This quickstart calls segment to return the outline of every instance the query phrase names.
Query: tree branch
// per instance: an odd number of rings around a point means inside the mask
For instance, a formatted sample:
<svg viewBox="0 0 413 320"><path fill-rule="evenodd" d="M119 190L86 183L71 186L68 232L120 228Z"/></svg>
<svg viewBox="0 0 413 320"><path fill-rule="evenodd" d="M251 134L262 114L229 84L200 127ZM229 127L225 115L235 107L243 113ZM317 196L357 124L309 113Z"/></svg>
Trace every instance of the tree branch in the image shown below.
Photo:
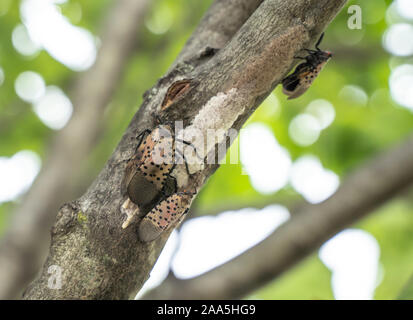
<svg viewBox="0 0 413 320"><path fill-rule="evenodd" d="M227 43L257 8L264 0L226 0L228 1L218 0L213 3L206 13L196 29L190 37L184 46L173 65L172 68L178 64L191 59L195 53L202 51L207 47L214 48L223 48Z"/></svg>
<svg viewBox="0 0 413 320"><path fill-rule="evenodd" d="M407 141L379 156L352 173L342 184L334 195L322 203L303 207L293 214L291 219L272 233L268 238L239 256L224 264L198 277L186 280L176 279L172 274L159 286L145 295L143 299L233 299L242 298L277 277L310 254L333 235L360 219L389 199L405 190L405 188L413 184L413 135Z"/></svg>
<svg viewBox="0 0 413 320"><path fill-rule="evenodd" d="M143 243L138 240L135 224L126 229L120 228L125 218L120 211L120 206L125 199L121 194L120 187L126 165L124 160L130 158L136 147L136 137L143 129L153 129L156 124L151 114L156 113L162 116L165 121L184 120L184 133L190 135L196 132L196 137L207 136L208 129L216 128L226 132L230 129L239 129L267 95L271 92L292 66L295 53L310 45L346 2L345 0L294 0L286 2L279 0L266 0L257 9L227 44L213 57L201 61L181 62L151 90L147 92L142 106L133 119L108 163L84 195L77 200L66 205L60 210L53 230L51 251L39 279L32 283L25 294L26 299L48 299L71 298L96 299L124 299L135 295L146 280L170 232L167 232L154 242ZM160 108L166 92L172 83L182 79L193 79L198 84L180 100L160 114ZM177 175L178 183L189 190L199 189L218 166L213 164L206 166L188 178L183 169ZM48 289L48 268L54 264L62 269L62 289L56 290ZM206 155L214 151L216 146L206 144Z"/></svg>
<svg viewBox="0 0 413 320"><path fill-rule="evenodd" d="M16 297L33 277L43 263L50 240L49 231L56 216L56 212L63 202L69 200L73 190L73 176L79 172L96 141L102 127L104 111L113 94L137 39L137 33L149 2L148 0L121 0L116 2L105 22L104 29L102 33L102 46L99 51L96 62L93 67L78 78L71 96L74 107L73 115L67 126L58 133L43 167L32 187L14 214L11 225L0 247L0 299Z"/></svg>

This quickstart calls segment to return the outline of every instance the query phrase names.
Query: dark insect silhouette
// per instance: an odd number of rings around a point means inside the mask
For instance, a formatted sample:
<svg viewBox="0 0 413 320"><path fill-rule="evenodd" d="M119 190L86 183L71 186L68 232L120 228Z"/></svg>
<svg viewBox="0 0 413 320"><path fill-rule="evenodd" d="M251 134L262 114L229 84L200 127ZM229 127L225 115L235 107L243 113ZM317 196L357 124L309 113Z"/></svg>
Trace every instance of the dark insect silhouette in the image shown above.
<svg viewBox="0 0 413 320"><path fill-rule="evenodd" d="M293 58L302 59L306 61L297 66L294 72L282 80L283 89L283 93L287 95L291 99L296 98L302 95L311 85L317 76L324 66L332 56L332 53L328 51L324 51L319 48L319 46L324 36L323 32L320 37L315 46L316 50L303 49L309 53L306 57L295 57Z"/></svg>

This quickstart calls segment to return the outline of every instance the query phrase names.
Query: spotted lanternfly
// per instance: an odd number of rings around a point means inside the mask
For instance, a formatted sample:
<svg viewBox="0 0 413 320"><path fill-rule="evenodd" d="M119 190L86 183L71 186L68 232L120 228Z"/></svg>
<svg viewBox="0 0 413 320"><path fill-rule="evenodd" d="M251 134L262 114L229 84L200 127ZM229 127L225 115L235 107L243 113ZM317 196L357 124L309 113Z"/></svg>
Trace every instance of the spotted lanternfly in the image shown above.
<svg viewBox="0 0 413 320"><path fill-rule="evenodd" d="M132 202L143 205L151 201L159 192L163 187L167 177L174 165L174 161L172 149L173 139L171 135L167 136L161 136L161 131L170 129L167 126L155 128L152 132L146 131L144 132L134 156L129 161L126 167L123 181L122 183L123 193L127 193ZM161 149L159 155L165 158L159 159L155 158L154 153ZM170 150L168 155L164 154L164 150Z"/></svg>
<svg viewBox="0 0 413 320"><path fill-rule="evenodd" d="M166 126L161 126L156 128L152 131L146 130L139 135L140 141L133 157L128 161L121 186L121 193L128 196L128 198L121 208L126 212L128 216L127 220L123 223L122 227L125 228L130 224L134 216L145 214L154 204L158 202L162 194L165 183L174 167L174 161L172 149L173 139L171 135L165 133L169 131L170 127ZM170 150L166 156L164 150ZM160 149L160 153L155 153Z"/></svg>
<svg viewBox="0 0 413 320"><path fill-rule="evenodd" d="M298 65L293 73L282 80L283 89L283 93L287 95L291 99L296 98L302 95L311 85L321 70L328 61L332 56L332 53L328 51L324 51L319 48L319 46L324 36L323 32L320 37L315 46L316 50L304 49L310 54L305 57L296 57L294 58L301 59L307 60L306 61Z"/></svg>
<svg viewBox="0 0 413 320"><path fill-rule="evenodd" d="M195 193L180 192L172 195L162 201L151 210L141 221L138 232L140 240L146 242L154 241L156 239L165 231L180 224L189 210L190 205L194 197Z"/></svg>

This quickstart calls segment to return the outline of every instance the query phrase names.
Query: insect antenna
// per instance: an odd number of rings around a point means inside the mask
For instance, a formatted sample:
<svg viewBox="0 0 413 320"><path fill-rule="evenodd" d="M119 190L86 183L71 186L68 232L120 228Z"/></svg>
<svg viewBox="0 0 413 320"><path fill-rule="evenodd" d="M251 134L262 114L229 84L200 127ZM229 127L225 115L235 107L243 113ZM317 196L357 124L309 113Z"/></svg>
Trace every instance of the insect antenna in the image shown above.
<svg viewBox="0 0 413 320"><path fill-rule="evenodd" d="M139 147L143 141L143 140L148 133L149 135L152 131L150 129L146 129L142 131L135 139L139 141L135 150L135 154L136 153Z"/></svg>
<svg viewBox="0 0 413 320"><path fill-rule="evenodd" d="M177 141L191 147L195 153L196 157L200 160L202 160L204 159L200 156L199 155L195 146L190 142L177 138L174 140Z"/></svg>
<svg viewBox="0 0 413 320"><path fill-rule="evenodd" d="M321 51L320 47L319 49L319 44L320 46L322 39L323 41L324 33L325 32L323 32L320 37L315 46L315 49L316 47L317 51Z"/></svg>

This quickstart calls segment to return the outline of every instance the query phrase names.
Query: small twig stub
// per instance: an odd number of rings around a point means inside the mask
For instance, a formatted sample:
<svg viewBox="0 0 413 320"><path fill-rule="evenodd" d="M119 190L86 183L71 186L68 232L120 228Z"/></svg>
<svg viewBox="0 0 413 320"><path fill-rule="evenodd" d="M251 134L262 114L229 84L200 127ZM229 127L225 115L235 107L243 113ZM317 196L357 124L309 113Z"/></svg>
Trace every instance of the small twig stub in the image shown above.
<svg viewBox="0 0 413 320"><path fill-rule="evenodd" d="M180 80L175 82L169 87L161 105L161 110L163 110L167 109L170 105L179 100L192 88L192 80L194 79L183 79L185 80Z"/></svg>

